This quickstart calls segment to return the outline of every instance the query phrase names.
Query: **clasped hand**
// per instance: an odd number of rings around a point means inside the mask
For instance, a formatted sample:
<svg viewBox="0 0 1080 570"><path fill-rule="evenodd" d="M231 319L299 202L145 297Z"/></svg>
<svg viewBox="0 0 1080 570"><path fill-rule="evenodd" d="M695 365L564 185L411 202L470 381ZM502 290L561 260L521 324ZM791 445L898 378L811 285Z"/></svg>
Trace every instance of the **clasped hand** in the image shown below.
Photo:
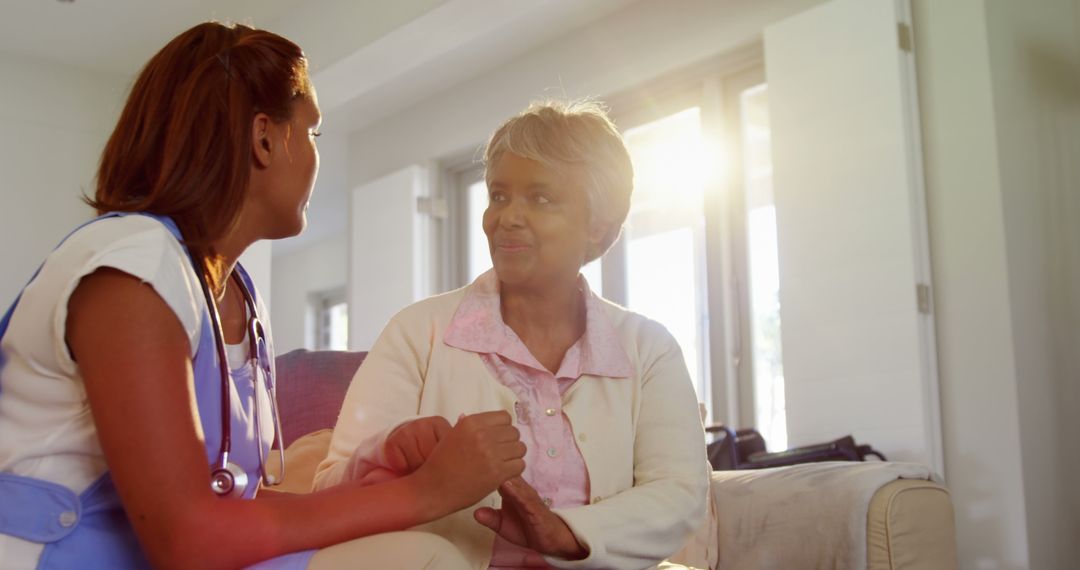
<svg viewBox="0 0 1080 570"><path fill-rule="evenodd" d="M509 542L526 547L542 554L567 559L581 559L589 553L580 545L564 521L545 504L539 495L520 475L524 469L525 444L520 441L520 433L512 426L510 413L498 411L462 416L454 427L442 416L419 418L396 428L387 438L384 449L389 472L374 477L391 477L412 473L428 475L432 484L439 485L457 504L456 510L472 505L497 488L502 500L502 509L477 508L473 517Z"/></svg>
<svg viewBox="0 0 1080 570"><path fill-rule="evenodd" d="M503 502L500 509L482 507L474 511L475 520L492 530L509 542L526 547L538 553L568 560L582 559L588 555L588 550L581 545L564 521L550 509L533 487L520 477L515 477L501 484L498 490ZM537 554L536 559L526 559L528 565L538 565L544 562Z"/></svg>
<svg viewBox="0 0 1080 570"><path fill-rule="evenodd" d="M384 448L388 471L381 474L369 474L368 481L380 477L390 478L410 474L420 479L425 487L446 502L451 512L473 505L496 489L503 482L523 473L526 447L520 440L520 433L512 424L511 415L503 410L461 416L453 427L442 416L419 418L396 428L387 438Z"/></svg>

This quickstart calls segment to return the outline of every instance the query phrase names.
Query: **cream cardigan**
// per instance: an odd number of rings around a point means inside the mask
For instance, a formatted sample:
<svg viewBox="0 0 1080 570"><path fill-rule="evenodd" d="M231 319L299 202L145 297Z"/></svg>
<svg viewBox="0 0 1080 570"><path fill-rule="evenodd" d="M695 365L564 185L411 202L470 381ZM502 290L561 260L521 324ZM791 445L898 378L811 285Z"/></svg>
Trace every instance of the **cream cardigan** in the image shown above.
<svg viewBox="0 0 1080 570"><path fill-rule="evenodd" d="M565 568L649 568L678 550L704 519L708 481L703 434L696 398L679 346L662 325L603 300L602 307L618 334L635 372L629 379L583 376L563 395L564 405L588 471L592 505L554 510L591 552L585 560L571 561L547 558L550 565ZM514 413L515 393L492 377L477 354L445 345L441 339L467 289L463 288L418 302L399 312L386 326L354 378L347 393L326 459L318 466L314 486L318 490L364 474L365 466L382 464L382 442L394 427L417 417L441 415L453 423L459 415L498 410ZM472 511L479 506L500 507L500 497L494 492L476 505L420 527L453 541L477 568L488 567L495 534L473 520Z"/></svg>

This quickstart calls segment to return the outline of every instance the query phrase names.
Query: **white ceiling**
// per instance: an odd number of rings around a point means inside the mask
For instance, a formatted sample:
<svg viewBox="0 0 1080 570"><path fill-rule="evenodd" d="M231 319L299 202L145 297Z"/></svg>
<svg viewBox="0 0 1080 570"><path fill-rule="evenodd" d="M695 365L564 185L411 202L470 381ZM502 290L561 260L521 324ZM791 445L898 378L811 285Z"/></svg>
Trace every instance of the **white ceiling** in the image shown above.
<svg viewBox="0 0 1080 570"><path fill-rule="evenodd" d="M161 1L129 0L4 0L0 5L0 51L128 79L166 40L195 24L210 19L245 23L280 33L300 44L308 55L324 112L333 113L336 126L354 129L401 109L429 95L480 74L558 36L617 10L637 0L210 0Z"/></svg>
<svg viewBox="0 0 1080 570"><path fill-rule="evenodd" d="M55 0L4 0L0 5L0 51L60 63L90 71L131 76L167 40L190 26L208 19L261 22L275 19L290 9L294 9L303 3L295 0L195 0L170 2L135 0L77 0L70 2Z"/></svg>

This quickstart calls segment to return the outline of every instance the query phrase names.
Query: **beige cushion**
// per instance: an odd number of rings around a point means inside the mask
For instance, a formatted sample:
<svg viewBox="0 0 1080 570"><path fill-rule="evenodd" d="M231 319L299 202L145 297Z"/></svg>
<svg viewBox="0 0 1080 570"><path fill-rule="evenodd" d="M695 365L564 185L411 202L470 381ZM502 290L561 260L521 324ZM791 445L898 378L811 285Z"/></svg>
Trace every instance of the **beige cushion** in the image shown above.
<svg viewBox="0 0 1080 570"><path fill-rule="evenodd" d="M883 486L872 498L867 515L867 558L869 570L893 570L948 569L957 567L955 544L954 516L948 490L930 481L901 479Z"/></svg>
<svg viewBox="0 0 1080 570"><path fill-rule="evenodd" d="M326 456L330 444L332 433L332 429L322 429L297 438L293 443L286 448L285 455L286 470L285 479L280 486L271 487L276 491L295 493L307 493L311 491L316 468ZM277 475L279 465L278 456L279 450L272 450L268 458L267 472L271 475Z"/></svg>

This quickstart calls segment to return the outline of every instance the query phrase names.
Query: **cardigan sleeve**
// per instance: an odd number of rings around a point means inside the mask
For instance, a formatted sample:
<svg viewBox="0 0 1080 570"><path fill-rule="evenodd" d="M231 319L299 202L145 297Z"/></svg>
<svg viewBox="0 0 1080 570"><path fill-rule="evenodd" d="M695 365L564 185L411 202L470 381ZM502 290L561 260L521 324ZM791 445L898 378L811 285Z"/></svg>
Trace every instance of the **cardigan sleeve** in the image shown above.
<svg viewBox="0 0 1080 570"><path fill-rule="evenodd" d="M586 559L571 561L545 557L550 565L562 568L649 568L676 552L690 535L704 521L708 478L704 438L697 401L681 351L673 338L661 325L650 321L640 336L642 390L634 437L634 486L590 505L555 510L590 552Z"/></svg>
<svg viewBox="0 0 1080 570"><path fill-rule="evenodd" d="M391 319L356 373L347 391L337 423L334 429L327 457L317 467L313 487L316 491L350 480L359 479L376 468L387 466L383 447L387 436L397 427L417 417L427 360L431 350L431 335L408 330L406 310Z"/></svg>

